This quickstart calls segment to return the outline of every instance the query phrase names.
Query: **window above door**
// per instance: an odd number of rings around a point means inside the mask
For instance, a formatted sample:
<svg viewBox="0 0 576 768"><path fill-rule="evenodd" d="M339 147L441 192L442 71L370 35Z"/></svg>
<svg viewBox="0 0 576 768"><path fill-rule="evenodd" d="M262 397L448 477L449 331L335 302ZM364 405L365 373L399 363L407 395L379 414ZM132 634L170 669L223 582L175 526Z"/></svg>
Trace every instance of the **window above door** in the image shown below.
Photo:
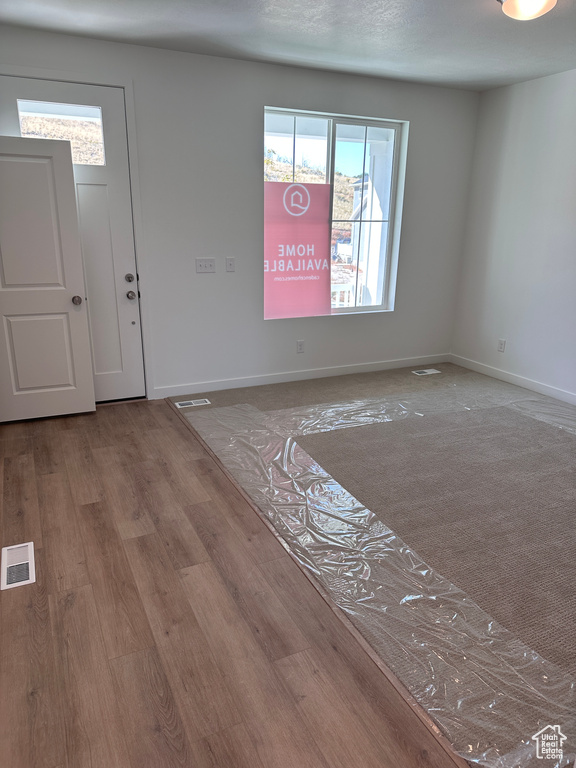
<svg viewBox="0 0 576 768"><path fill-rule="evenodd" d="M22 137L68 140L71 144L73 163L79 165L106 165L101 107L26 100L18 99L17 103Z"/></svg>

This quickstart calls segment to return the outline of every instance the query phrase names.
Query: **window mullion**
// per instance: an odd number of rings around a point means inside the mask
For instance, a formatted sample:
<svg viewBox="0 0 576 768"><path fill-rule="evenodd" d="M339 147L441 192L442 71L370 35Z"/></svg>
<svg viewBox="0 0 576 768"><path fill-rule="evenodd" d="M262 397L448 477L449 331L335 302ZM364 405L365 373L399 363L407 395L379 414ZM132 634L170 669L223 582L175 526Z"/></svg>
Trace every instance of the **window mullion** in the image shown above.
<svg viewBox="0 0 576 768"><path fill-rule="evenodd" d="M359 212L358 240L357 268L356 273L355 302L355 307L359 307L358 300L359 267L360 261L360 251L362 240L363 218L364 186L364 182L366 162L367 127L367 126L364 126L364 140L363 163L361 182L360 211Z"/></svg>
<svg viewBox="0 0 576 768"><path fill-rule="evenodd" d="M335 156L336 143L335 140L335 125L334 120L329 120L328 128L327 176L330 187L329 220L329 242L330 250L329 254L330 274L330 287L332 288L332 241L333 225L334 203L334 178ZM331 291L331 302L332 300L332 290Z"/></svg>
<svg viewBox="0 0 576 768"><path fill-rule="evenodd" d="M296 155L296 128L297 124L296 121L297 119L295 114L293 120L293 155L292 159L293 171L293 177L292 181L295 182Z"/></svg>
<svg viewBox="0 0 576 768"><path fill-rule="evenodd" d="M399 166L399 150L398 143L399 131L398 127L394 126L393 131L393 144L392 175L390 181L390 191L387 218L388 229L387 234L387 246L385 260L385 272L383 286L382 303L388 305L390 302L390 279L392 264L392 255L393 239L396 235L394 224L396 216L395 211L397 196L397 190Z"/></svg>
<svg viewBox="0 0 576 768"><path fill-rule="evenodd" d="M333 186L334 172L335 143L334 138L335 133L334 128L334 120L328 120L327 143L327 155L326 166L327 170L326 177L326 181Z"/></svg>

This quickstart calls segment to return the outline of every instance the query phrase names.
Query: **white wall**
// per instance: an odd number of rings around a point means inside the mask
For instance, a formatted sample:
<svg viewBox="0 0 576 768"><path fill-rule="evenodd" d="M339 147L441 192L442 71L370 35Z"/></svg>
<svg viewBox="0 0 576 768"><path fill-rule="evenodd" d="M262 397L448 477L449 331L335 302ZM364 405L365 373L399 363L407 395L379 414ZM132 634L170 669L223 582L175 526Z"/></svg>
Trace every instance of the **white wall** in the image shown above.
<svg viewBox="0 0 576 768"><path fill-rule="evenodd" d="M146 359L149 396L154 397L314 375L445 359L450 349L479 94L461 91L129 46L5 27L0 33L0 71L107 84L132 84L139 177L137 192L137 248L142 286ZM396 305L394 313L267 321L263 321L263 192L262 175L263 107L267 105L389 118L410 121L406 190ZM216 257L217 275L196 275L194 258L198 256ZM236 256L236 274L224 273L225 256ZM306 353L296 355L296 339L305 339Z"/></svg>
<svg viewBox="0 0 576 768"><path fill-rule="evenodd" d="M576 403L576 70L564 73L488 92L481 97L468 227L453 345L455 361ZM497 339L506 339L505 354L497 352Z"/></svg>

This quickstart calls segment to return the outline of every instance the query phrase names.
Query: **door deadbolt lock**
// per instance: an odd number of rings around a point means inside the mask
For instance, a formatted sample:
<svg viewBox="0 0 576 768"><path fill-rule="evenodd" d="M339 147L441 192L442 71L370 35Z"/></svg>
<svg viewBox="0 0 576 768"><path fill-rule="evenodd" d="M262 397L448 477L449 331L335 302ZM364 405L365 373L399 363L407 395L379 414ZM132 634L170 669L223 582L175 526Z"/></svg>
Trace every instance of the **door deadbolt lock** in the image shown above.
<svg viewBox="0 0 576 768"><path fill-rule="evenodd" d="M82 303L82 297L78 295L74 295L72 299L72 303L75 305L81 305Z"/></svg>
<svg viewBox="0 0 576 768"><path fill-rule="evenodd" d="M128 282L133 282L135 278L133 273L127 273L125 276L125 280Z"/></svg>
<svg viewBox="0 0 576 768"><path fill-rule="evenodd" d="M127 292L126 295L129 300L135 300L136 298L136 293L133 291L131 290Z"/></svg>

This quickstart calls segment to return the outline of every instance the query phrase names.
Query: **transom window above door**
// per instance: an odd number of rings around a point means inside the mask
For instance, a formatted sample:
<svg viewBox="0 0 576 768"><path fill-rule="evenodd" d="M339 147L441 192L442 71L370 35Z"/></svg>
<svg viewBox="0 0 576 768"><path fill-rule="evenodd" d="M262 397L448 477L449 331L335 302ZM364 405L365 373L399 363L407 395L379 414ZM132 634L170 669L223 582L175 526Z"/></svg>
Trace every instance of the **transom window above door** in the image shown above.
<svg viewBox="0 0 576 768"><path fill-rule="evenodd" d="M18 110L22 137L63 140L68 140L71 144L73 163L79 165L98 165L102 166L106 164L102 121L102 108L93 106L23 100L18 99Z"/></svg>

